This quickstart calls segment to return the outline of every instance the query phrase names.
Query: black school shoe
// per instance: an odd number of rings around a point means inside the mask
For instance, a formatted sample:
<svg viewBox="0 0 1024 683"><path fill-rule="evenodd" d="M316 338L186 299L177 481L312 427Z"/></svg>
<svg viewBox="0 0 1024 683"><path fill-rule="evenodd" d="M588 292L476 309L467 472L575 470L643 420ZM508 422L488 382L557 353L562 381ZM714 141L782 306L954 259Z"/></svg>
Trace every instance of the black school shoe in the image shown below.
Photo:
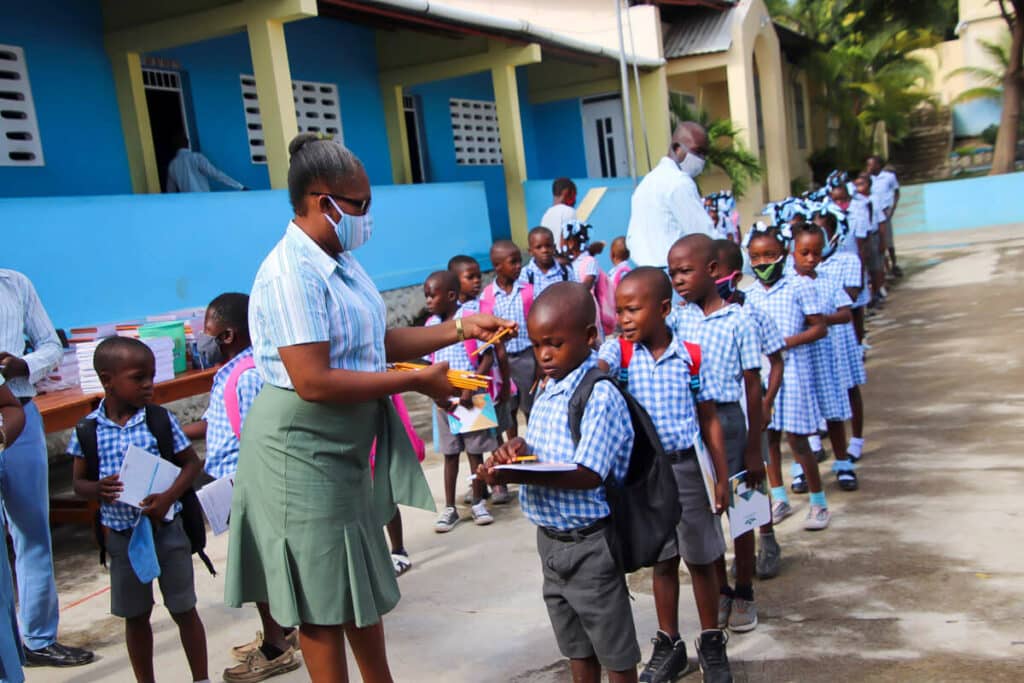
<svg viewBox="0 0 1024 683"><path fill-rule="evenodd" d="M688 660L685 642L679 637L674 643L665 632L659 630L652 642L654 647L651 657L639 677L639 683L671 683L687 672L688 668Z"/></svg>
<svg viewBox="0 0 1024 683"><path fill-rule="evenodd" d="M50 645L36 650L25 648L24 652L27 666L71 667L83 665L92 662L94 658L94 653L80 648L65 646L55 642Z"/></svg>
<svg viewBox="0 0 1024 683"><path fill-rule="evenodd" d="M726 646L728 638L723 630L707 630L702 632L697 642L698 657L704 683L732 683L733 679L726 651Z"/></svg>
<svg viewBox="0 0 1024 683"><path fill-rule="evenodd" d="M801 474L794 476L791 486L791 490L795 493L800 494L804 494L808 492L809 488L804 474Z"/></svg>

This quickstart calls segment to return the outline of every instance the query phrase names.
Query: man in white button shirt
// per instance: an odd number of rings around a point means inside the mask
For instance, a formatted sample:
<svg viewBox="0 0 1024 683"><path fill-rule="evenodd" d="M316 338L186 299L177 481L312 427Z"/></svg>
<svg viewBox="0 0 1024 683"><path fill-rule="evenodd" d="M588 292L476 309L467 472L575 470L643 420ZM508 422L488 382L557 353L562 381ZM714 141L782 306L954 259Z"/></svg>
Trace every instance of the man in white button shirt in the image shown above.
<svg viewBox="0 0 1024 683"><path fill-rule="evenodd" d="M61 360L63 352L60 341L32 284L24 274L0 268L0 369L10 390L23 404L26 423L21 435L0 454L0 483L7 526L14 543L19 608L18 617L27 663L36 666L75 666L93 661L93 652L62 645L56 641L59 617L57 589L54 581L49 515L48 456L41 414L32 399L36 394L34 383L44 378ZM26 354L26 338L33 349Z"/></svg>
<svg viewBox="0 0 1024 683"><path fill-rule="evenodd" d="M696 122L684 122L677 127L668 153L642 180L633 193L627 239L627 244L634 262L642 266L667 267L667 252L678 239L688 234L703 233L715 238L719 237L705 209L694 179L703 171L708 147L708 139L705 129Z"/></svg>
<svg viewBox="0 0 1024 683"><path fill-rule="evenodd" d="M166 186L166 193L185 192L210 192L210 179L235 190L247 190L245 186L232 178L216 167L202 154L191 150L187 138L183 135L178 135L174 140L177 150L176 156L172 159L168 166Z"/></svg>
<svg viewBox="0 0 1024 683"><path fill-rule="evenodd" d="M866 159L866 171L872 175L872 197L875 207L882 211L883 217L879 225L881 235L883 252L887 250L889 255L892 274L897 277L902 277L902 271L898 265L894 243L894 238L892 218L900 198L900 190L897 176L891 171L883 169L884 163L880 156L872 155Z"/></svg>

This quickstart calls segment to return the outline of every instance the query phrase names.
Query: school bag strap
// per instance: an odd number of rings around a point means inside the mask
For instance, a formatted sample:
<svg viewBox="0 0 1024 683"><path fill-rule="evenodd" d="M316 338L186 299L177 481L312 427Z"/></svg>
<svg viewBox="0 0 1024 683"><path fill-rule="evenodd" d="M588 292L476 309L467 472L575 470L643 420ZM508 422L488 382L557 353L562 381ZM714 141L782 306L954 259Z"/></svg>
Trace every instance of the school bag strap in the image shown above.
<svg viewBox="0 0 1024 683"><path fill-rule="evenodd" d="M656 564L663 547L675 530L681 515L677 484L668 458L665 453L652 420L646 410L608 374L594 367L586 373L569 400L568 419L573 443L578 446L581 436L581 423L586 406L597 382L606 381L624 398L635 435L626 476L620 486L610 472L604 483L605 496L610 509L608 535L609 548L619 567L627 573Z"/></svg>
<svg viewBox="0 0 1024 683"><path fill-rule="evenodd" d="M691 391L695 397L699 392L701 387L700 372L702 357L702 353L700 345L692 342L684 341L682 342L689 355L691 360L689 367L690 378L689 382Z"/></svg>
<svg viewBox="0 0 1024 683"><path fill-rule="evenodd" d="M496 283L492 282L483 291L480 302L480 312L487 314L494 315L496 304ZM529 312L533 302L534 296L533 278L532 273L528 273L530 283L520 283L520 292L523 305L524 318L528 318Z"/></svg>
<svg viewBox="0 0 1024 683"><path fill-rule="evenodd" d="M97 422L95 418L84 418L78 422L75 428L76 435L86 463L86 478L91 481L99 481L99 468ZM93 520L94 537L99 549L99 558L101 566L106 566L106 551L105 538L99 508L97 507Z"/></svg>
<svg viewBox="0 0 1024 683"><path fill-rule="evenodd" d="M242 374L247 371L256 368L253 356L247 356L239 361L233 368L226 381L224 392L224 405L231 428L237 439L241 439L241 431L242 423L237 386Z"/></svg>
<svg viewBox="0 0 1024 683"><path fill-rule="evenodd" d="M192 553L197 555L212 575L216 576L214 565L205 552L206 538L206 530L202 510L194 489L191 485L179 499L182 506L180 514L184 530L190 542ZM175 463L174 440L169 411L161 406L148 403L145 407L145 417L147 427L157 440L158 449L162 458Z"/></svg>

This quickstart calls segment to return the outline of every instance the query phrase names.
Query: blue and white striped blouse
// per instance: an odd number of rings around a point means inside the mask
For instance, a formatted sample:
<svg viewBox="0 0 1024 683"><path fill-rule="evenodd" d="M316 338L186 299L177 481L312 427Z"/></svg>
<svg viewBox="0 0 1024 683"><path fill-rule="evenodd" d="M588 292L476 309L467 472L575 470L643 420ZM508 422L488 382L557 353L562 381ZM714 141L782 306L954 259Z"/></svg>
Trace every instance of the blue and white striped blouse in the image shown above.
<svg viewBox="0 0 1024 683"><path fill-rule="evenodd" d="M378 290L367 273L351 253L345 251L333 259L294 223L290 223L283 238L267 256L257 273L250 298L249 321L256 367L267 383L289 390L295 388L279 355L279 348L307 343L330 342L329 363L330 368L372 372L385 370L386 308Z"/></svg>

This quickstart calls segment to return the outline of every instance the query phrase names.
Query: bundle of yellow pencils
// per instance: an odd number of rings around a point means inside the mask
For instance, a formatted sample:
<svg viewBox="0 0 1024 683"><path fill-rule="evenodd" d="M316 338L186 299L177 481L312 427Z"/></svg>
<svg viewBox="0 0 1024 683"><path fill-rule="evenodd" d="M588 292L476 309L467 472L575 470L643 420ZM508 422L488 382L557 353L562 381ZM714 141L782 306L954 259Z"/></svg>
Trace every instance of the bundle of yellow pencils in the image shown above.
<svg viewBox="0 0 1024 683"><path fill-rule="evenodd" d="M481 345L472 352L472 355L477 355L481 353L494 345L504 337L512 333L512 328L503 328L487 342Z"/></svg>
<svg viewBox="0 0 1024 683"><path fill-rule="evenodd" d="M455 387L459 389L472 391L486 389L491 381L491 377L466 371L449 369L447 376L450 383ZM428 366L419 363L399 362L391 364L391 369L398 371L418 371Z"/></svg>

